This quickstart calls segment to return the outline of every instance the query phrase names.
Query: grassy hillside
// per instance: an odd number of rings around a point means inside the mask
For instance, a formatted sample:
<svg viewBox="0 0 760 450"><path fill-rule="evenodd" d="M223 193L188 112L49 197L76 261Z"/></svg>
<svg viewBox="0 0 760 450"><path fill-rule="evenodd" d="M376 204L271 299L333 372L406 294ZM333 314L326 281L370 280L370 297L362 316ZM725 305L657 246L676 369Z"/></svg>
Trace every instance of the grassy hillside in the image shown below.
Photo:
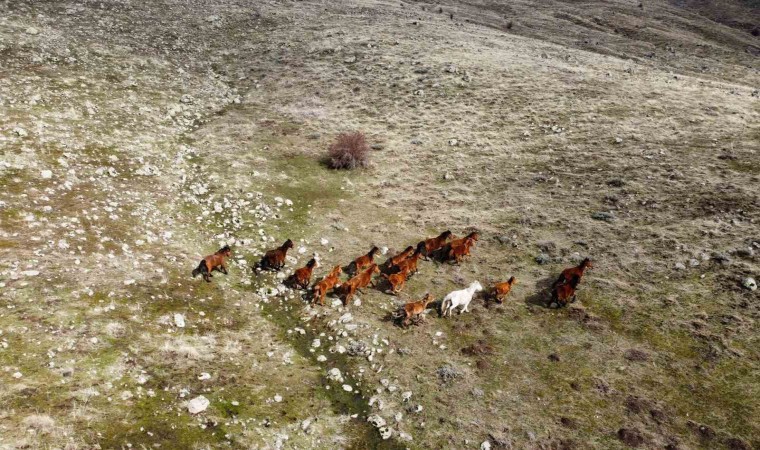
<svg viewBox="0 0 760 450"><path fill-rule="evenodd" d="M0 405L0 448L509 448L760 448L758 293L742 286L746 278L760 279L760 165L759 38L751 34L757 13L752 3L637 1L390 2L108 1L0 2ZM379 245L392 254L447 229L460 236L477 229L481 234L472 256L460 265L424 261L398 297L368 287L347 308L330 296L325 307L312 306L280 284L283 277L318 253L318 277ZM437 299L478 279L486 287L515 275L519 282L501 306L476 297L469 312L443 319L431 308L420 324L403 330L387 318L399 304L432 293ZM328 170L322 157L337 134L349 130L365 131L372 148L370 168L349 172ZM588 256L594 260L571 307L557 310L545 307L551 284L559 272ZM234 249L228 276L216 273L211 284L190 276L199 259L227 243ZM282 275L252 273L251 266L288 237L295 242ZM204 411L191 415L187 403L202 396L210 402Z"/></svg>

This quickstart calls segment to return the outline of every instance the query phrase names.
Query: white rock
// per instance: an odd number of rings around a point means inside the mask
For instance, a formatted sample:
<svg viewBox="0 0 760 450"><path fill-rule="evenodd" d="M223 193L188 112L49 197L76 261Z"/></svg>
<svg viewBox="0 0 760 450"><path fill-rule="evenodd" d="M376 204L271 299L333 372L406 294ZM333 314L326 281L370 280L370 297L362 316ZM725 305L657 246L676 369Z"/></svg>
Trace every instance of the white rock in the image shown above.
<svg viewBox="0 0 760 450"><path fill-rule="evenodd" d="M202 372L200 376L198 376L198 379L201 380L207 380L211 379L211 375L210 374L206 372Z"/></svg>
<svg viewBox="0 0 760 450"><path fill-rule="evenodd" d="M750 277L748 277L743 280L743 286L748 289L752 291L758 290L757 289L757 283L755 279Z"/></svg>
<svg viewBox="0 0 760 450"><path fill-rule="evenodd" d="M491 445L489 441L483 441L485 442L481 443L480 448L482 450L489 450L491 449Z"/></svg>
<svg viewBox="0 0 760 450"><path fill-rule="evenodd" d="M343 378L341 372L338 368L333 368L328 371L328 379L332 380L333 381L342 382Z"/></svg>
<svg viewBox="0 0 760 450"><path fill-rule="evenodd" d="M306 432L309 428L312 422L312 420L310 419L306 419L301 422L301 427L302 431Z"/></svg>
<svg viewBox="0 0 760 450"><path fill-rule="evenodd" d="M389 439L392 436L393 432L389 427L382 427L378 430L380 434L382 439L385 440Z"/></svg>
<svg viewBox="0 0 760 450"><path fill-rule="evenodd" d="M352 392L353 390L352 386L347 384L343 384L345 385L342 385L343 390L347 392Z"/></svg>
<svg viewBox="0 0 760 450"><path fill-rule="evenodd" d="M411 391L407 391L402 393L402 401L404 401L405 402L410 400L412 396L412 392Z"/></svg>
<svg viewBox="0 0 760 450"><path fill-rule="evenodd" d="M42 170L40 174L43 179L48 179L52 178L52 171L50 170Z"/></svg>
<svg viewBox="0 0 760 450"><path fill-rule="evenodd" d="M23 375L22 373L17 371L12 374L12 377L16 379L19 379L23 377Z"/></svg>
<svg viewBox="0 0 760 450"><path fill-rule="evenodd" d="M185 319L183 315L178 313L174 315L174 322L176 327L180 328L184 328L185 326Z"/></svg>
<svg viewBox="0 0 760 450"><path fill-rule="evenodd" d="M386 246L382 246L384 247L381 247L380 251L382 255L386 255L389 251L389 248Z"/></svg>
<svg viewBox="0 0 760 450"><path fill-rule="evenodd" d="M327 239L323 238L320 239L320 243L322 246L326 246L330 243L329 242Z"/></svg>
<svg viewBox="0 0 760 450"><path fill-rule="evenodd" d="M321 342L319 338L313 340L311 345L313 348L317 348L321 346Z"/></svg>
<svg viewBox="0 0 760 450"><path fill-rule="evenodd" d="M283 398L281 395L277 394L274 397L274 401L278 403L282 402Z"/></svg>
<svg viewBox="0 0 760 450"><path fill-rule="evenodd" d="M36 35L39 34L39 30L37 28L33 27L29 27L25 29L25 33L32 35Z"/></svg>
<svg viewBox="0 0 760 450"><path fill-rule="evenodd" d="M317 361L319 362L323 362L327 361L327 360L326 356L322 355L320 355L317 357Z"/></svg>
<svg viewBox="0 0 760 450"><path fill-rule="evenodd" d="M353 317L351 313L346 313L342 315L338 320L339 323L346 323L351 321L352 319L353 321Z"/></svg>
<svg viewBox="0 0 760 450"><path fill-rule="evenodd" d="M370 415L367 420L370 423L375 427L378 428L384 427L386 424L386 422L384 418L376 414L372 415Z"/></svg>
<svg viewBox="0 0 760 450"><path fill-rule="evenodd" d="M22 272L22 275L29 277L37 276L41 273L39 271L35 270L28 270Z"/></svg>
<svg viewBox="0 0 760 450"><path fill-rule="evenodd" d="M210 401L202 395L201 395L189 401L187 405L190 414L197 414L207 409L210 404Z"/></svg>

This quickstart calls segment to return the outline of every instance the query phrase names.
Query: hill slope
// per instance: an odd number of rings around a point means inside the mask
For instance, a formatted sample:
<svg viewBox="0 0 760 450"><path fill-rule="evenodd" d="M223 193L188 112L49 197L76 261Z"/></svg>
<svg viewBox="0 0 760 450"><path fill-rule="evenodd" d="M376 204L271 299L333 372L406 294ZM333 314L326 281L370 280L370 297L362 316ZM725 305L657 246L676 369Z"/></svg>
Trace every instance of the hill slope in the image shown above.
<svg viewBox="0 0 760 450"><path fill-rule="evenodd" d="M0 448L240 447L251 448L478 448L487 440L493 448L754 448L760 446L758 368L758 293L742 286L745 277L759 278L760 206L758 38L750 33L758 15L750 1L722 8L706 2L612 1L310 2L166 1L8 2L0 4L0 295ZM471 258L457 266L425 261L398 298L368 287L347 309L331 298L326 307L309 306L298 293L280 289L278 277L250 272L263 251L294 239L285 274L320 254L319 276L378 245L393 253L447 229L460 236L474 229L482 233ZM487 287L514 274L519 283L502 306L475 299L470 312L444 319L431 309L421 324L403 330L385 318L400 303L431 293L438 298L477 279ZM363 129L373 146L371 169L349 173L328 171L320 160L337 132ZM594 261L574 304L562 311L545 308L548 287L560 271L589 255ZM216 273L211 284L189 277L200 258L228 242L234 247L229 276ZM207 410L189 414L186 402L200 396L210 400Z"/></svg>

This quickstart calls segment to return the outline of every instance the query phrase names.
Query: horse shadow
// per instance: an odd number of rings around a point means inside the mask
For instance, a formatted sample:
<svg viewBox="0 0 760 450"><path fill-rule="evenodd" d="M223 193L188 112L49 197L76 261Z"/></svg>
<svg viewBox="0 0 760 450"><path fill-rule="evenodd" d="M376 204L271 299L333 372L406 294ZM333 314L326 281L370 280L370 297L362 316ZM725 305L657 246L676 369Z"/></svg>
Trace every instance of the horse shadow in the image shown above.
<svg viewBox="0 0 760 450"><path fill-rule="evenodd" d="M556 279L553 275L539 280L534 284L533 294L529 295L525 300L525 304L535 306L537 306L548 309L551 302L551 295L553 284Z"/></svg>

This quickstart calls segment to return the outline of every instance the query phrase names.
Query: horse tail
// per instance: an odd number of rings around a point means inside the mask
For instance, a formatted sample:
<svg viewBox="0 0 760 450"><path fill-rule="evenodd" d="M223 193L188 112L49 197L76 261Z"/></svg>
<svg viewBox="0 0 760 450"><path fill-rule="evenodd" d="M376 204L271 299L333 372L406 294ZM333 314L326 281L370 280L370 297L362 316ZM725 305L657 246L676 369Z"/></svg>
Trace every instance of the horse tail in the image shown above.
<svg viewBox="0 0 760 450"><path fill-rule="evenodd" d="M195 277L200 274L205 273L209 270L207 270L207 266L205 263L205 259L201 260L197 268L192 271L192 276Z"/></svg>
<svg viewBox="0 0 760 450"><path fill-rule="evenodd" d="M451 299L447 298L446 298L442 301L441 306L441 314L444 315L447 308L451 303Z"/></svg>

